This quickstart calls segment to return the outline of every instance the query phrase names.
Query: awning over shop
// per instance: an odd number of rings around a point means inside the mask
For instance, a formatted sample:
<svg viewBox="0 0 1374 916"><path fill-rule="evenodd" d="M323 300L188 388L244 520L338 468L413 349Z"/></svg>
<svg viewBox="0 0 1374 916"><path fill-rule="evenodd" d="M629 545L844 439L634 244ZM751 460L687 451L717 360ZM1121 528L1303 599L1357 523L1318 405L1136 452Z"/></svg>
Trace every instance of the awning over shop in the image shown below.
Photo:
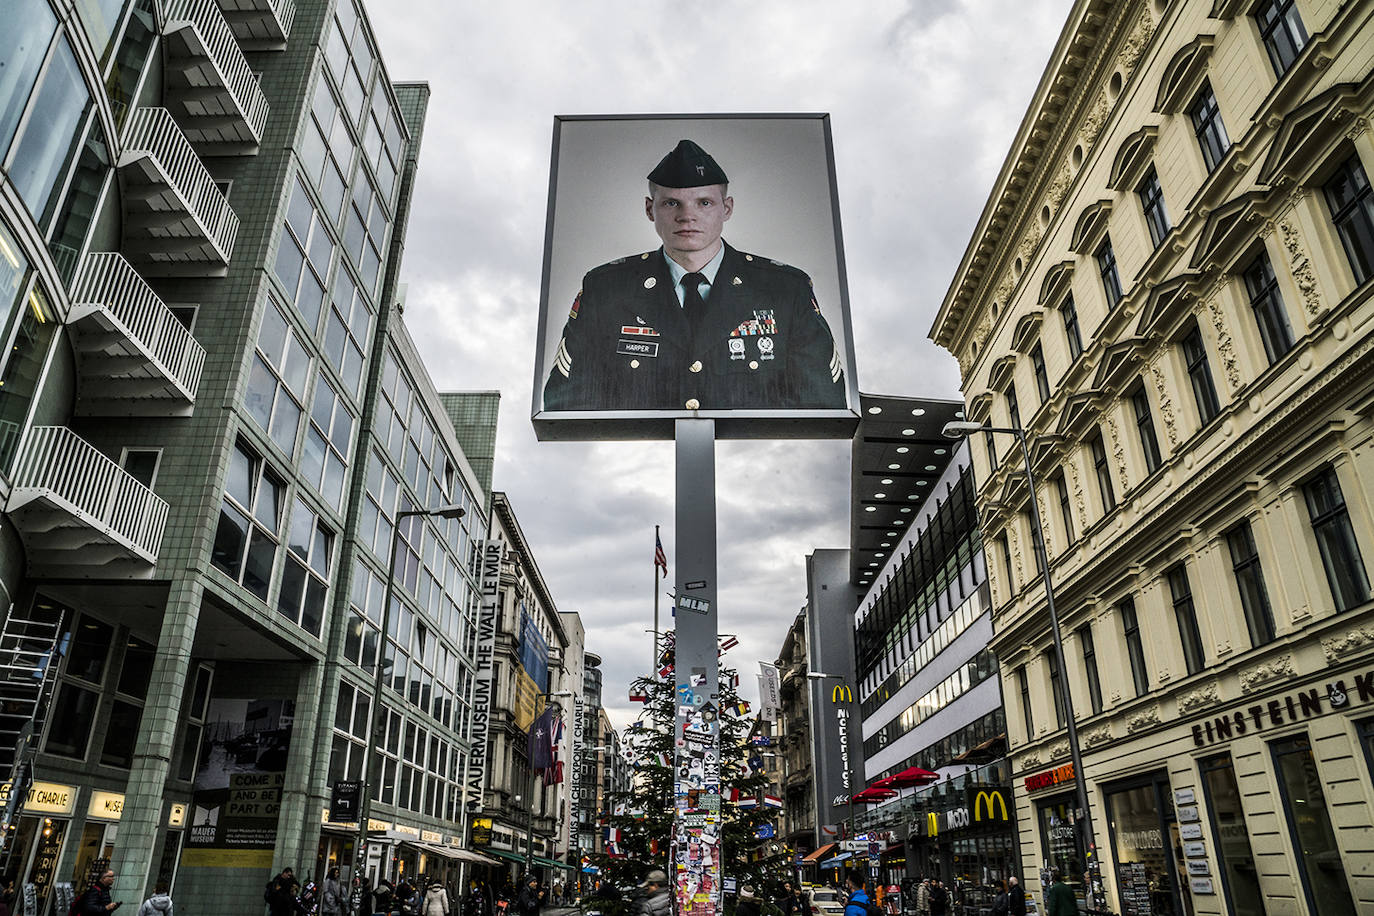
<svg viewBox="0 0 1374 916"><path fill-rule="evenodd" d="M839 855L826 860L820 863L820 868L828 868L835 867L852 858L852 853L844 852Z"/></svg>
<svg viewBox="0 0 1374 916"><path fill-rule="evenodd" d="M421 850L429 854L441 856L445 858L481 864L494 865L500 864L498 860L469 850L448 846L417 841L409 841L403 845L408 845ZM517 860L523 862L523 856L514 856Z"/></svg>
<svg viewBox="0 0 1374 916"><path fill-rule="evenodd" d="M574 870L574 867L564 862L538 856L533 859L534 863L548 867L556 868L564 870Z"/></svg>
<svg viewBox="0 0 1374 916"><path fill-rule="evenodd" d="M829 843L822 846L802 859L802 864L815 864L838 845L835 843Z"/></svg>
<svg viewBox="0 0 1374 916"><path fill-rule="evenodd" d="M508 851L495 848L487 848L485 851L486 854L515 862L524 863L526 858L523 854L519 854Z"/></svg>

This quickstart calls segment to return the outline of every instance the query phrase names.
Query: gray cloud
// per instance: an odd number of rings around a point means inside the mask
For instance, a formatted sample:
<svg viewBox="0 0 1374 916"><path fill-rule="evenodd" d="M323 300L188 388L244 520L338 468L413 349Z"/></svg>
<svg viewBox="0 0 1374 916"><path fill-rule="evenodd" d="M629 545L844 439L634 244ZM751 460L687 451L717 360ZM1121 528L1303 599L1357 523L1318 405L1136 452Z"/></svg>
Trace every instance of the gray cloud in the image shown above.
<svg viewBox="0 0 1374 916"><path fill-rule="evenodd" d="M643 112L830 111L832 118L860 385L870 392L931 397L957 396L957 365L925 337L1062 23L1065 6L1045 0L876 0L857 9L827 2L765 2L732 6L707 20L684 25L680 3L474 4L416 0L399 16L373 2L374 24L393 80L427 79L433 90L403 273L408 289L406 320L440 389L499 388L503 393L495 485L507 491L560 607L583 613L590 648L605 659L605 700L622 724L639 711L625 699L628 680L648 669L654 523L673 559L673 457L670 443L537 444L528 423L552 122L554 114ZM740 668L745 696L755 695L756 660L774 658L785 628L805 599L804 557L811 549L848 544L848 444L836 442L727 442L718 449L721 629L741 638L725 661Z"/></svg>

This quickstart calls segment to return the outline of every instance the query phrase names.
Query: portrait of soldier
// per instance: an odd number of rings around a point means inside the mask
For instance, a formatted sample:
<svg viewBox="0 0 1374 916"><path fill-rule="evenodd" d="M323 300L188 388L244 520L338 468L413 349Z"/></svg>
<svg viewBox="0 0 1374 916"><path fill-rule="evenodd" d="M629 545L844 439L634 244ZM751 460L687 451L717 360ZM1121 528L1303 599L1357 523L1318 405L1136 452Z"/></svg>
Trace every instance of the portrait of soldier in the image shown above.
<svg viewBox="0 0 1374 916"><path fill-rule="evenodd" d="M738 251L721 237L734 208L725 172L712 156L691 140L684 139L650 171L644 209L662 243L658 249L621 258L588 271L572 304L544 391L545 410L682 410L839 408L847 406L843 364L806 272L764 256Z"/></svg>

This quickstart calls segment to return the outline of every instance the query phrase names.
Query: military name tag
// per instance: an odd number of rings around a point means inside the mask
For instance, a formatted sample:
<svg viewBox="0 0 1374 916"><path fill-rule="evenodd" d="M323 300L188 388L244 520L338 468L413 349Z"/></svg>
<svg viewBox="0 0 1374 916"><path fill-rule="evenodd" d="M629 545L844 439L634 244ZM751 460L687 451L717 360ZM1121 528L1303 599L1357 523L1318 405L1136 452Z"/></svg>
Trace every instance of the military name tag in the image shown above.
<svg viewBox="0 0 1374 916"><path fill-rule="evenodd" d="M620 339L617 344L616 353L623 355L649 357L657 357L659 344L655 342L636 341Z"/></svg>

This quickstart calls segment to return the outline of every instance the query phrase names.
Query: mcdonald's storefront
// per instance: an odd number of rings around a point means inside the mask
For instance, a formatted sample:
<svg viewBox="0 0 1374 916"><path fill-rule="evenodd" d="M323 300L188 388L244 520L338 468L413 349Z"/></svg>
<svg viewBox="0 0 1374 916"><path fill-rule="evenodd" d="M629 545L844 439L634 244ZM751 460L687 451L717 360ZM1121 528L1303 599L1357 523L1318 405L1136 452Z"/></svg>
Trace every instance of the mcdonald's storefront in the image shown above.
<svg viewBox="0 0 1374 916"><path fill-rule="evenodd" d="M948 885L962 887L965 903L974 904L983 896L987 896L990 907L993 885L1019 872L1015 812L1011 788L1005 785L974 784L955 788L951 791L935 792L918 804L918 813L910 825L907 844L907 873L913 877L938 877Z"/></svg>

